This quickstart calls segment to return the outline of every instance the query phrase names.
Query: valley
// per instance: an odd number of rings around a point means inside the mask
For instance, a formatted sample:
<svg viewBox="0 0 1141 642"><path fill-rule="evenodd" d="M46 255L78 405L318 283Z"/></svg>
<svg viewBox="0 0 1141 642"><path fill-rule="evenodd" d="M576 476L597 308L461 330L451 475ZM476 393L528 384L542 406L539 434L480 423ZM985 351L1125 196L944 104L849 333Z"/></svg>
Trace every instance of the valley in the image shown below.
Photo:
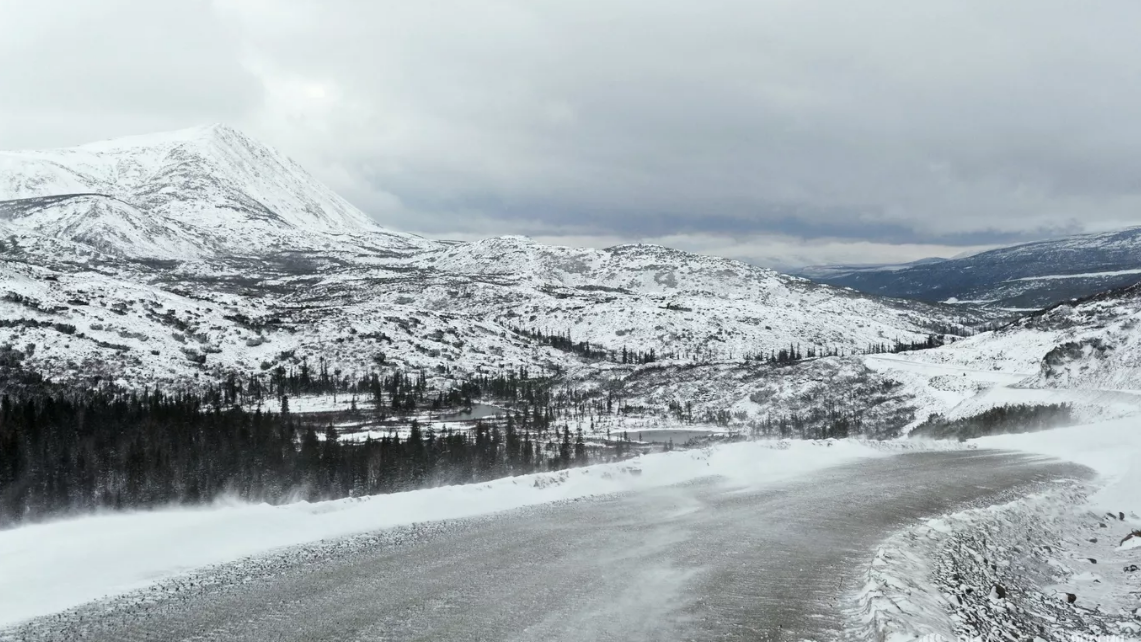
<svg viewBox="0 0 1141 642"><path fill-rule="evenodd" d="M515 235L465 242L434 240L386 229L281 154L232 128L217 125L56 150L0 153L0 543L21 554L0 576L37 575L36 587L0 583L0 602L22 605L0 615L0 639L47 639L100 619L95 639L209 628L216 639L251 639L244 615L252 599L292 600L316 590L333 618L309 617L304 640L401 630L409 621L361 619L361 605L332 584L397 595L343 567L346 559L388 572L409 554L429 565L460 538L488 550L510 545L560 570L568 600L528 601L534 583L503 578L495 602L509 614L485 622L504 639L559 639L544 616L582 623L589 640L688 637L690 618L710 618L738 633L780 625L801 635L852 634L844 609L862 603L866 625L969 634L953 606L903 621L876 611L898 586L881 574L882 592L858 597L860 577L839 574L881 546L908 548L895 537L915 524L1060 483L1071 484L1066 516L1044 539L1089 526L1095 511L1120 512L1115 529L1137 524L1136 419L1141 416L1141 293L1134 265L1136 230L998 250L950 261L816 273L821 283L732 260L642 243L595 249L546 245ZM602 603L638 603L646 585L602 582L578 557L552 554L550 532L566 532L568 551L617 559L682 593L698 585L710 601L662 603L654 619L621 617L590 629ZM785 596L762 614L733 601L788 588L745 580L716 550L749 552L796 547L793 562L751 556L757 573L789 578L801 562L827 569L805 579L809 597ZM449 610L477 604L457 574L422 577L402 566L406 583L445 581L445 594L423 587L410 597L445 609L418 622L436 632L456 630ZM78 553L105 559L110 570L77 579L75 591L51 595L68 570L43 548L61 547L88 526L106 535ZM1106 630L1127 631L1129 575L1099 578L1117 610L1094 619ZM527 576L508 561L456 559L456 568ZM835 528L813 546L780 525L790 520L803 529ZM978 517L955 519L954 542L980 537ZM298 632L289 614L265 611L256 625ZM1019 591L1038 600L1047 588L1040 576L1016 575ZM248 563L262 597L230 592ZM1011 507L1015 524L1053 501ZM940 575L924 588L935 596L956 590ZM745 591L722 594L710 578L730 578ZM316 576L296 561L327 554ZM132 557L167 535L180 543ZM979 447L1039 453L1042 458L984 452ZM854 528L853 506L878 517ZM650 573L645 555L670 562ZM1059 571L1057 582L1082 582Z"/></svg>

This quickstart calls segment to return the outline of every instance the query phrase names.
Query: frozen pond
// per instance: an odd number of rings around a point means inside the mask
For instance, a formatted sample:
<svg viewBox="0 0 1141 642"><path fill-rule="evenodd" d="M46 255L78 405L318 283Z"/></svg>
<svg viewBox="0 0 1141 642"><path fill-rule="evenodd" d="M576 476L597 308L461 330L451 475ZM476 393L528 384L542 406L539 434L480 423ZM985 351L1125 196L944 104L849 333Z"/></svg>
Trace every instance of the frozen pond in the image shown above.
<svg viewBox="0 0 1141 642"><path fill-rule="evenodd" d="M433 418L439 421L473 421L493 417L503 413L503 409L495 405L477 403L472 405L470 411L463 411L445 414Z"/></svg>
<svg viewBox="0 0 1141 642"><path fill-rule="evenodd" d="M672 440L675 445L681 445L693 438L702 438L715 434L719 434L708 430L642 430L640 431L627 431L627 435L631 441L637 441L653 443L667 443Z"/></svg>

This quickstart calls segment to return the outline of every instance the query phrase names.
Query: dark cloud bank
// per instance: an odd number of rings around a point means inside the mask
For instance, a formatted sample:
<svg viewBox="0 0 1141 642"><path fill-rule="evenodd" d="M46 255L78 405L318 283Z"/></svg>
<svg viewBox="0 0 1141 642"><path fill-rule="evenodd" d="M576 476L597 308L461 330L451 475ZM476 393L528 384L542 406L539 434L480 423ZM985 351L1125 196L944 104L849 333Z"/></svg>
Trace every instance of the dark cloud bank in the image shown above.
<svg viewBox="0 0 1141 642"><path fill-rule="evenodd" d="M644 239L776 265L826 261L903 260L1053 235L1135 224L1141 202L1141 40L1135 38L1141 4L1126 0L1087 5L1051 0L892 2L791 1L653 2L342 2L243 0L171 2L4 2L0 34L0 147L46 147L214 121L227 121L285 150L387 226L457 239L520 232L548 241L593 245Z"/></svg>

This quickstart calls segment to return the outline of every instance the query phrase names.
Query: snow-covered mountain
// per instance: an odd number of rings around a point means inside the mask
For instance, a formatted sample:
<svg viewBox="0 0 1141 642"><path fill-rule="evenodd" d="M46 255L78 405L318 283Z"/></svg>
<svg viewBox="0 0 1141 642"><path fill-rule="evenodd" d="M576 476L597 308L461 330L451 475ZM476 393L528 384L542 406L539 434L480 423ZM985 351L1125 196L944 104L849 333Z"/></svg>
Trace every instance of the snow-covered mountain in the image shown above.
<svg viewBox="0 0 1141 642"><path fill-rule="evenodd" d="M885 296L913 298L926 301L970 301L1008 308L1037 309L1059 302L1141 282L1141 226L1111 232L1076 236L1006 247L950 260L926 260L904 265L867 266L819 266L802 269L799 273L821 282Z"/></svg>
<svg viewBox="0 0 1141 642"><path fill-rule="evenodd" d="M566 336L618 355L625 349L681 364L735 361L792 347L849 353L874 345L915 341L985 319L975 309L886 299L819 284L735 261L647 245L627 245L601 250L548 246L515 236L468 243L439 242L383 229L283 156L228 127L214 126L46 152L0 154L0 244L0 343L11 346L10 356L55 379L119 378L130 384L207 381L233 373L252 375L283 365L323 361L345 375L392 367L458 376L481 369L523 367L589 378L625 376L633 366L554 348L538 334Z"/></svg>
<svg viewBox="0 0 1141 642"><path fill-rule="evenodd" d="M214 125L161 134L123 138L64 149L40 151L0 152L0 216L16 229L88 244L106 254L131 257L188 258L288 248L308 249L329 244L329 238L375 237L398 247L421 244L415 236L387 232L284 155L225 125Z"/></svg>

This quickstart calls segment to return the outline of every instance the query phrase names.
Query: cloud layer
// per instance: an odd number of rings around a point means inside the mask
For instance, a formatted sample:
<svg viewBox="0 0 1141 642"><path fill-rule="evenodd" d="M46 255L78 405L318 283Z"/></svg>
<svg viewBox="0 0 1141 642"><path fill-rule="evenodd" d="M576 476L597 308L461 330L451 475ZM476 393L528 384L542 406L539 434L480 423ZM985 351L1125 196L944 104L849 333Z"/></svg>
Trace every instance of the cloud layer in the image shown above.
<svg viewBox="0 0 1141 642"><path fill-rule="evenodd" d="M776 265L838 260L903 260L1055 234L1106 229L1141 222L1141 120L1141 42L1134 37L1141 4L1120 0L1087 7L1060 0L958 1L723 0L715 3L627 0L439 2L227 0L161 3L131 0L28 3L1 0L0 57L20 64L0 64L0 147L42 147L220 120L234 123L291 154L387 226L459 238L513 232L589 245L649 239Z"/></svg>

